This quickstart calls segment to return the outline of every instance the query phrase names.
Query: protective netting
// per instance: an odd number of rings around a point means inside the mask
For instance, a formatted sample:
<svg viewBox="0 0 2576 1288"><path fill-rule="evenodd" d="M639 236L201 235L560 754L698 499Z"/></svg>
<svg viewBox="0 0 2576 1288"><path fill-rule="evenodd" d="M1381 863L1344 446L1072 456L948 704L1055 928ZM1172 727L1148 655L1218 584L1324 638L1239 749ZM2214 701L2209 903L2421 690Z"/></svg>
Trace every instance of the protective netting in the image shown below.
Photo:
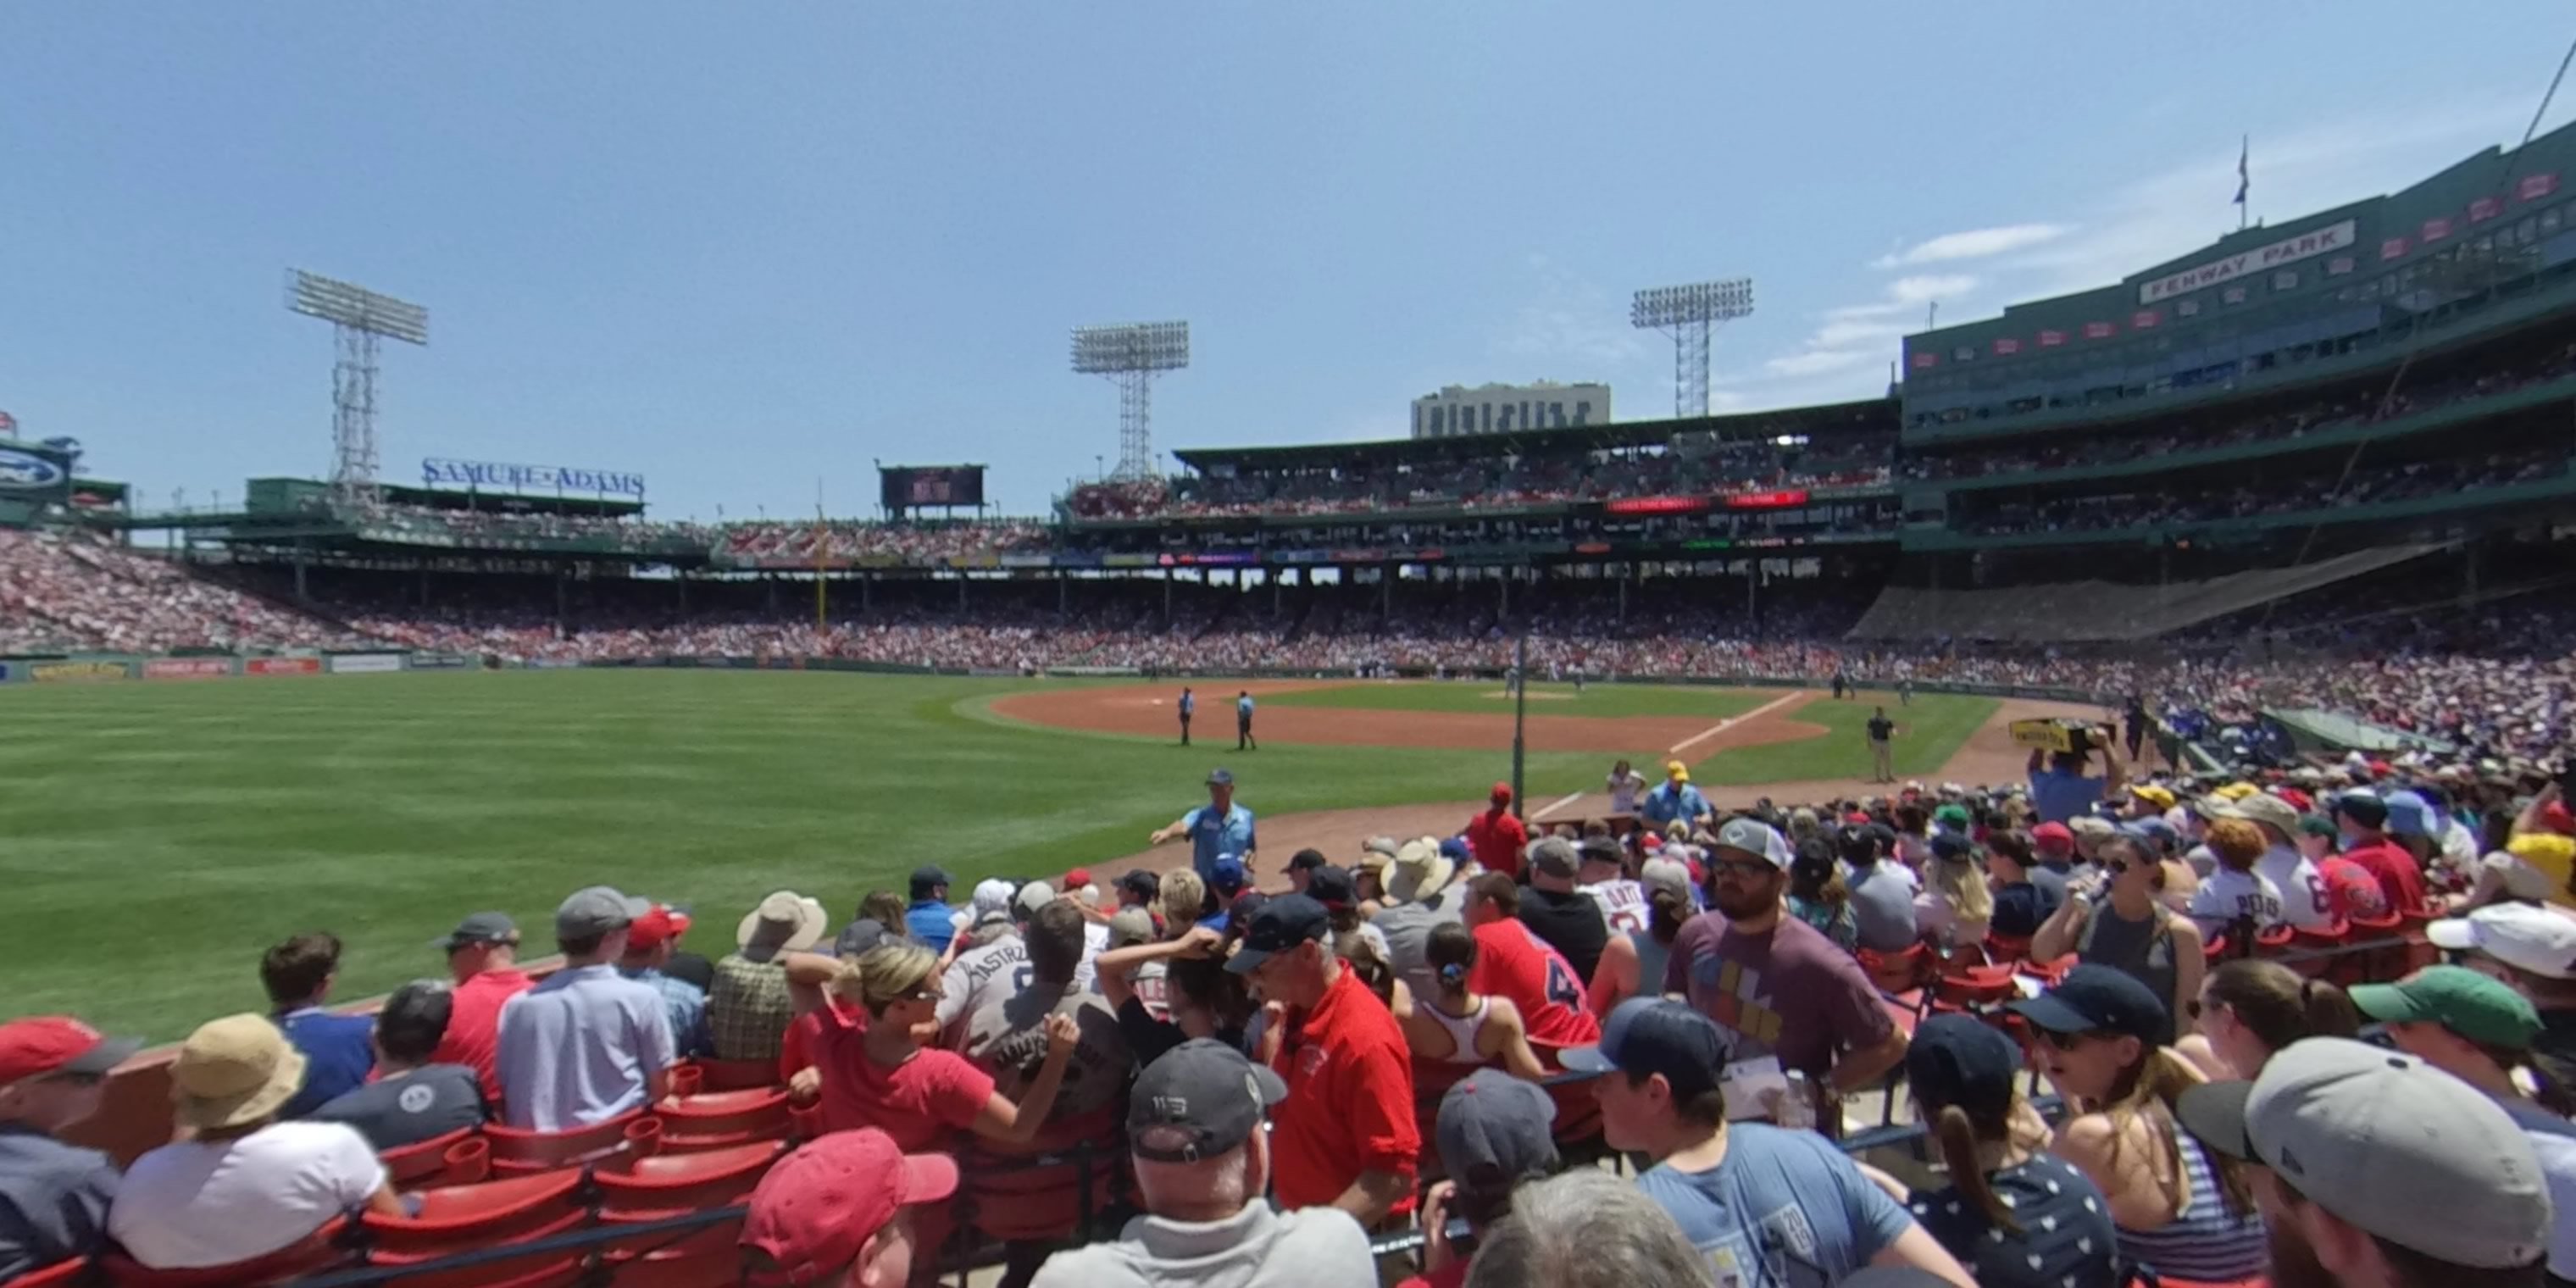
<svg viewBox="0 0 2576 1288"><path fill-rule="evenodd" d="M1883 590L1848 638L1858 639L1958 639L2029 642L2118 641L2142 640L2414 559L2438 547L2431 545L2405 545L2364 550L2294 567L2251 570L2194 580L2142 585L2091 580L1976 589L1930 589L1891 584Z"/></svg>

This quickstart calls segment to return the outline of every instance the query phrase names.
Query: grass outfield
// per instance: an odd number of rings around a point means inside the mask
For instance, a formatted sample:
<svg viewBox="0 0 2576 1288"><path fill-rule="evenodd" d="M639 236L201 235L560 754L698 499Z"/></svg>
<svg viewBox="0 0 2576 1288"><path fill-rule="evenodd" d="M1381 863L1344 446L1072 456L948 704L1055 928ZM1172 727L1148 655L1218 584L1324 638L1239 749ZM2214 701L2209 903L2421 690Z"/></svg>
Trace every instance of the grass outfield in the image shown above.
<svg viewBox="0 0 2576 1288"><path fill-rule="evenodd" d="M1766 695L1757 690L1663 686L1588 684L1579 695L1571 684L1535 683L1530 686L1527 708L1530 715L1612 718L1661 715L1699 715L1714 720L1743 714L1786 693L1785 689ZM1499 682L1488 680L1356 682L1347 686L1266 694L1257 700L1261 706L1281 706L1510 714L1515 704Z"/></svg>
<svg viewBox="0 0 2576 1288"><path fill-rule="evenodd" d="M1001 722L980 708L1031 681L792 673L587 670L0 688L0 880L10 892L0 965L10 1015L76 1010L108 1028L170 1040L211 1015L263 1007L255 964L264 946L297 930L330 929L349 942L337 995L359 997L443 969L429 942L469 910L504 908L542 945L553 905L577 886L602 881L700 910L688 947L720 954L740 913L765 891L788 885L820 898L839 920L869 888L896 887L916 864L937 860L961 877L1040 874L1140 849L1145 833L1205 798L1198 782L1217 753ZM1230 761L1247 804L1264 814L1474 798L1508 770L1508 753L1279 745ZM1835 755L1824 744L1733 751L1700 764L1702 782L1752 782L1865 773L1856 732ZM1598 787L1600 756L1533 754L1526 779L1533 799ZM1909 720L1964 702L1939 723L1964 737L1992 706L1979 699L1922 699ZM1933 752L1929 725L1901 742L1906 763L1940 764L1957 740Z"/></svg>
<svg viewBox="0 0 2576 1288"><path fill-rule="evenodd" d="M1883 704L1897 727L1892 750L1892 765L1899 779L1934 776L2000 705L1997 699L1959 695L1917 694L1910 706L1899 706L1892 695L1864 694L1857 698L1838 702L1825 695L1783 715L1797 722L1822 726L1828 731L1823 737L1733 749L1692 766L1693 781L1705 785L1748 786L1774 782L1866 778L1870 771L1865 726L1876 706Z"/></svg>

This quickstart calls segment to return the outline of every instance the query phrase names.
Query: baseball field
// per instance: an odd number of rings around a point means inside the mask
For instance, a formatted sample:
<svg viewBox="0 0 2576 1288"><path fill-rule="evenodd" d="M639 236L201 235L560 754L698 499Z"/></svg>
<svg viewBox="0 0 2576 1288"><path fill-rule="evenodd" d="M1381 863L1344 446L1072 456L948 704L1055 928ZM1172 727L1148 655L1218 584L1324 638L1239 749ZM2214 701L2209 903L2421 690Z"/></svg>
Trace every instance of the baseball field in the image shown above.
<svg viewBox="0 0 2576 1288"><path fill-rule="evenodd" d="M939 678L758 671L581 670L331 677L0 688L0 906L8 910L0 957L10 1014L76 1011L111 1029L170 1040L211 1015L263 1007L255 965L264 946L295 931L330 929L349 944L335 997L358 998L443 967L429 943L465 912L496 907L517 916L536 954L548 951L550 909L574 887L602 882L699 911L687 948L722 954L742 911L769 889L796 888L844 919L870 888L897 888L913 866L936 861L960 877L1049 875L1080 862L1123 871L1156 828L1205 799L1202 778L1223 763L1260 819L1265 876L1303 843L1343 855L1366 833L1454 829L1510 769L1511 700L1494 682L1200 683L1195 748L1177 747L1176 683ZM1612 759L1689 761L1702 785L1795 798L1869 772L1860 729L1877 697L1836 703L1811 690L1618 687L1532 686L1525 798L1534 816L1581 818ZM1962 763L2010 765L1996 699L1920 695L1897 715L1900 777L1963 776ZM1233 699L1246 686L1256 695L1259 751L1235 752ZM1179 845L1150 858L1186 861Z"/></svg>

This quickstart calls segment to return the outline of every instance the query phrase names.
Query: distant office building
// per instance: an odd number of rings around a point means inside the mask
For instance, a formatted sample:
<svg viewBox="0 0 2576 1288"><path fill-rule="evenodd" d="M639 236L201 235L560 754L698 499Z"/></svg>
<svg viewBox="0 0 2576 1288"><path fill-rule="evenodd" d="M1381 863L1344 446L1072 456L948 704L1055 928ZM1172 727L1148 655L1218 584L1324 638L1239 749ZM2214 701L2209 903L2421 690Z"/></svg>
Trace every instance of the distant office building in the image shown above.
<svg viewBox="0 0 2576 1288"><path fill-rule="evenodd" d="M1412 404L1412 438L1421 439L1607 424L1611 421L1611 391L1607 385L1595 383L1562 384L1544 380L1528 385L1488 384L1474 388L1453 385L1417 399Z"/></svg>

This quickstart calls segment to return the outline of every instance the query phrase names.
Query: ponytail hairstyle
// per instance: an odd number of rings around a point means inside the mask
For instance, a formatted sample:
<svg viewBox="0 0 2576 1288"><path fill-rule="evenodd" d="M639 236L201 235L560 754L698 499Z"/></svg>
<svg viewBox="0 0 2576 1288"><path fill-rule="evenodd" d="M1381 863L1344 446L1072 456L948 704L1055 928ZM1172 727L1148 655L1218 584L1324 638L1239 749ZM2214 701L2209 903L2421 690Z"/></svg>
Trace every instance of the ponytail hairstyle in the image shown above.
<svg viewBox="0 0 2576 1288"><path fill-rule="evenodd" d="M1992 1189L1979 1158L1979 1147L1983 1140L2005 1140L2010 1132L2006 1120L1982 1122L1958 1105L1940 1106L1932 1120L1933 1134L1943 1162L1961 1195L1981 1212L1990 1226L2017 1237L2024 1232L2011 1211Z"/></svg>
<svg viewBox="0 0 2576 1288"><path fill-rule="evenodd" d="M1647 888L1650 908L1649 935L1657 943L1668 947L1674 942L1683 925L1695 914L1687 897L1667 888L1658 886Z"/></svg>
<svg viewBox="0 0 2576 1288"><path fill-rule="evenodd" d="M1426 945L1426 962L1444 994L1465 995L1467 983L1477 959L1477 945L1472 933L1461 923L1443 922L1433 928Z"/></svg>
<svg viewBox="0 0 2576 1288"><path fill-rule="evenodd" d="M2156 1119L2151 1124L2152 1145L2166 1156L2156 1174L2174 1177L2184 1188L2166 1193L2169 1210L2178 1216L2190 1198L2179 1138L2181 1129L2173 1115L2182 1093L2203 1082L2193 1069L2170 1048L2140 1042L2141 1058L2118 1073L2108 1097L2087 1109L2107 1115L2116 1126L2153 1109ZM2223 1207L2231 1217L2239 1217L2254 1210L2244 1164L2217 1151L2204 1151L2217 1176ZM2111 1166L2118 1167L2122 1133L2115 1133L2111 1147Z"/></svg>
<svg viewBox="0 0 2576 1288"><path fill-rule="evenodd" d="M2277 961L2248 958L2226 962L2211 972L2203 990L2210 999L2227 1007L2233 1018L2269 1051L2277 1052L2302 1038L2323 1036L2351 1038L2358 1033L2361 1018L2342 988L2328 981L2304 977Z"/></svg>
<svg viewBox="0 0 2576 1288"><path fill-rule="evenodd" d="M908 941L888 941L842 966L831 987L843 999L861 1006L873 1018L880 1017L889 1006L918 989L937 969L939 957L920 944Z"/></svg>

